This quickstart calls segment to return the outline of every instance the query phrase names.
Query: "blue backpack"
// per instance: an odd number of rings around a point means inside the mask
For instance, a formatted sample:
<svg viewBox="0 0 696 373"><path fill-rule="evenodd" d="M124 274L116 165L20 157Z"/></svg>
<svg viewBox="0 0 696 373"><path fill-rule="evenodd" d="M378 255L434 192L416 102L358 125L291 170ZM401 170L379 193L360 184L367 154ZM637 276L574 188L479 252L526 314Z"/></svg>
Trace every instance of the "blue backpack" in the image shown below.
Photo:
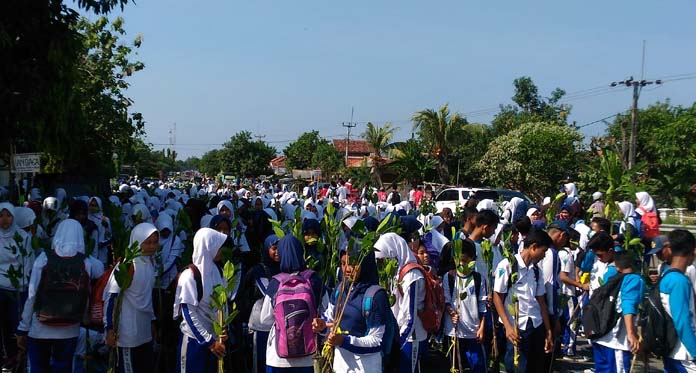
<svg viewBox="0 0 696 373"><path fill-rule="evenodd" d="M399 327L393 314L390 310L387 314L387 319L385 322L385 331L382 340L382 356L383 372L389 372L396 371L398 365L400 349L399 340ZM371 285L365 292L363 299L363 308L362 306L363 315L366 320L370 314L373 298L380 291L386 291L378 285Z"/></svg>

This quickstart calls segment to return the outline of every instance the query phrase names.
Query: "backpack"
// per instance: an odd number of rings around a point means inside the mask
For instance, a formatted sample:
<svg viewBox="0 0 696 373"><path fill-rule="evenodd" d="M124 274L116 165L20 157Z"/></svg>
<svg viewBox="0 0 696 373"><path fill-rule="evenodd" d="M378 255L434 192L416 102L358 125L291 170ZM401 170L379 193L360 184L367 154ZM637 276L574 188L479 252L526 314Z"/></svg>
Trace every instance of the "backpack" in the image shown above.
<svg viewBox="0 0 696 373"><path fill-rule="evenodd" d="M475 289L477 303L480 299L480 288L482 280L481 274L474 271L472 272ZM452 298L454 289L454 284L457 274L456 270L448 270L448 283L450 291L450 298Z"/></svg>
<svg viewBox="0 0 696 373"><path fill-rule="evenodd" d="M89 299L90 289L90 277L86 270L84 262L85 254L79 253L72 257L60 257L52 250L46 250L47 263L42 272L36 295L36 300L34 306L38 321L49 326L68 326L79 324L84 318Z"/></svg>
<svg viewBox="0 0 696 373"><path fill-rule="evenodd" d="M87 325L95 329L99 329L103 328L104 306L104 300L103 293L116 265L113 265L106 270L105 270L101 277L97 280L92 287L92 291L90 295L89 311L88 316Z"/></svg>
<svg viewBox="0 0 696 373"><path fill-rule="evenodd" d="M602 337L608 333L615 327L620 316L616 309L616 305L623 280L624 274L618 273L593 292L588 304L582 309L582 319L585 332L588 338L595 339Z"/></svg>
<svg viewBox="0 0 696 373"><path fill-rule="evenodd" d="M658 282L650 291L648 296L643 303L642 309L645 310L643 318L641 321L642 331L642 335L645 351L648 351L660 358L668 357L680 341L675 328L673 320L666 311L662 303L659 288L660 281L670 272L682 272L675 269L670 269L663 274Z"/></svg>
<svg viewBox="0 0 696 373"><path fill-rule="evenodd" d="M274 315L276 332L275 336L276 352L280 358L292 358L308 356L316 352L317 346L312 327L312 321L316 316L317 310L315 304L313 289L310 280L314 272L308 269L297 274L280 273L272 277L280 283L274 298Z"/></svg>
<svg viewBox="0 0 696 373"><path fill-rule="evenodd" d="M387 320L385 320L385 331L382 337L382 347L381 351L383 370L385 372L390 372L397 371L400 353L399 334L399 327L393 313L388 308L387 316ZM385 291L378 285L371 285L365 292L363 299L362 313L366 321L371 311L372 300L379 290Z"/></svg>
<svg viewBox="0 0 696 373"><path fill-rule="evenodd" d="M643 238L652 239L659 235L659 219L655 211L646 211L640 207L641 217L641 230L640 232Z"/></svg>
<svg viewBox="0 0 696 373"><path fill-rule="evenodd" d="M423 310L418 311L418 315L425 330L429 333L438 333L440 328L444 311L445 302L444 291L440 279L431 272L426 270L424 267L415 262L411 262L403 266L398 275L398 283L402 282L405 275L412 269L418 269L423 273L425 281L425 305ZM400 285L399 290L403 295L403 291Z"/></svg>

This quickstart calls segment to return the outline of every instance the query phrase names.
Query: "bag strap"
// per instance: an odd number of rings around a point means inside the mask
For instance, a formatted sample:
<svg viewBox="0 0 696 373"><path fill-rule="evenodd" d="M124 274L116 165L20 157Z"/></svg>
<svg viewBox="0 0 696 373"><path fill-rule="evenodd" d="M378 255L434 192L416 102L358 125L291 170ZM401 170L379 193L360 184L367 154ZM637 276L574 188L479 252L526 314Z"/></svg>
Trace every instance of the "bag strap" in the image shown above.
<svg viewBox="0 0 696 373"><path fill-rule="evenodd" d="M472 274L474 278L475 290L477 304L480 300L480 289L482 281L482 277L480 273L473 271Z"/></svg>
<svg viewBox="0 0 696 373"><path fill-rule="evenodd" d="M201 272L200 271L195 264L191 264L186 268L190 269L193 275L196 284L197 294L197 299L199 303L202 300L203 296L203 288Z"/></svg>
<svg viewBox="0 0 696 373"><path fill-rule="evenodd" d="M398 283L401 283L406 274L413 269L417 269L421 271L423 273L424 279L426 276L426 272L424 268L416 262L411 262L404 265L399 272L399 274L397 280ZM403 296L403 289L399 286L398 287L400 292ZM426 285L426 292L428 288Z"/></svg>
<svg viewBox="0 0 696 373"><path fill-rule="evenodd" d="M450 291L450 299L451 297L452 299L455 282L456 270L454 269L452 269L447 272L448 276L448 283Z"/></svg>
<svg viewBox="0 0 696 373"><path fill-rule="evenodd" d="M371 285L365 292L363 297L362 312L365 319L369 318L370 310L371 312L372 302L374 297L378 291L382 290L381 285Z"/></svg>

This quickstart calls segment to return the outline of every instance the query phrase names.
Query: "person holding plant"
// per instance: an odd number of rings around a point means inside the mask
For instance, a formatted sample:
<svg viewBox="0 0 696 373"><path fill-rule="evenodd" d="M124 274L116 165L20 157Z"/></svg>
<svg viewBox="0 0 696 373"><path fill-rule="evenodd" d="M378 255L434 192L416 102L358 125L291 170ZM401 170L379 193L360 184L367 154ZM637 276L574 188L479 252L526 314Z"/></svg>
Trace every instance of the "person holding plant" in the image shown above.
<svg viewBox="0 0 696 373"><path fill-rule="evenodd" d="M444 318L443 330L446 335L457 339L454 344L457 348L452 350L454 364L450 367L462 373L464 367L468 367L470 371L479 373L486 372L487 363L483 347L485 322L484 316L487 311L487 293L486 284L482 279L482 275L474 271L476 255L475 246L471 240L462 240L462 249L457 268L449 271L443 277L443 284L446 302L445 311L449 316Z"/></svg>
<svg viewBox="0 0 696 373"><path fill-rule="evenodd" d="M493 302L504 327L508 342L505 363L508 372L516 371L521 373L528 372L544 372L544 353L552 351L554 342L545 296L546 290L537 264L545 257L546 250L553 244L548 234L540 230L531 230L524 240L524 247L521 251L510 258L503 259L498 265L495 271Z"/></svg>
<svg viewBox="0 0 696 373"><path fill-rule="evenodd" d="M390 310L387 294L379 285L379 276L374 251L361 258L361 253L343 250L341 254L341 282L336 292L332 295L330 303L322 318L313 319L313 330L317 333L327 328L331 329L326 342L335 348L332 371L341 372L382 372L382 345Z"/></svg>
<svg viewBox="0 0 696 373"><path fill-rule="evenodd" d="M177 362L177 372L216 372L218 368L217 359L225 356L225 345L226 335L219 336L215 333L212 320L217 320L217 310L211 305L213 290L217 285L224 285L222 275L217 264L222 260L222 254L221 249L227 240L228 236L209 228L200 228L194 236L194 247L192 257L192 265L181 272L176 288L174 308L174 318L182 317L180 328L182 334L179 343Z"/></svg>
<svg viewBox="0 0 696 373"><path fill-rule="evenodd" d="M317 313L317 306L321 300L323 286L321 278L314 271L308 270L304 258L304 252L301 242L295 236L287 235L278 241L278 254L280 258L280 273L276 274L269 282L260 315L260 323L265 324L272 324L268 338L266 353L266 372L271 373L278 372L309 373L313 372L314 354L317 349L315 335L311 324Z"/></svg>
<svg viewBox="0 0 696 373"><path fill-rule="evenodd" d="M241 311L240 316L240 320L248 320L248 327L253 335L253 353L252 372L257 373L261 373L265 372L266 360L266 348L269 334L272 324L263 324L260 320L260 314L269 283L273 276L280 272L280 257L278 254L278 245L279 239L274 233L265 239L264 244L264 250L262 250L262 262L251 268L245 275L242 285L240 297L240 307Z"/></svg>
<svg viewBox="0 0 696 373"><path fill-rule="evenodd" d="M89 298L89 281L100 277L104 271L103 264L95 258L85 255L85 243L82 225L77 220L67 219L58 225L52 243L52 249L41 253L34 263L29 284L28 294L17 331L17 345L20 350L27 351L32 372L48 372L67 373L72 372L72 365L78 337L80 333L80 326ZM56 270L70 274L67 278L60 276L48 276L44 279L44 273L55 273ZM60 303L55 301L60 297Z"/></svg>
<svg viewBox="0 0 696 373"><path fill-rule="evenodd" d="M152 301L152 296L156 271L153 256L159 248L159 234L157 228L149 223L140 223L131 232L129 245L140 245L140 256L134 259L130 267L132 271L130 284L123 292L116 279L118 267L114 270L105 288L104 323L106 331L106 344L112 348L117 348L118 358L116 362L116 372L145 372L153 370L153 340L156 335L155 316ZM122 298L120 310L117 314L116 305L119 294Z"/></svg>
<svg viewBox="0 0 696 373"><path fill-rule="evenodd" d="M17 353L16 344L12 339L19 320L21 299L25 299L28 279L30 275L34 257L34 252L31 245L31 236L17 225L18 219L16 218L17 212L20 208L15 208L11 203L3 202L0 206L0 274L0 324L0 332L5 350L6 358L2 365L5 368L14 369L17 362ZM15 269L20 271L15 273Z"/></svg>
<svg viewBox="0 0 696 373"><path fill-rule="evenodd" d="M420 372L420 367L417 363L427 348L427 339L428 335L417 312L425 308L425 279L419 268L414 268L401 276L402 280L396 284L397 289L393 289L396 301L392 309L399 328L399 341L401 348L399 367L399 372ZM401 274L402 268L410 263L416 262L416 258L405 239L395 233L387 233L380 236L374 246L377 251L375 255L377 259L395 258L398 265L397 273ZM409 233L415 234L415 231Z"/></svg>

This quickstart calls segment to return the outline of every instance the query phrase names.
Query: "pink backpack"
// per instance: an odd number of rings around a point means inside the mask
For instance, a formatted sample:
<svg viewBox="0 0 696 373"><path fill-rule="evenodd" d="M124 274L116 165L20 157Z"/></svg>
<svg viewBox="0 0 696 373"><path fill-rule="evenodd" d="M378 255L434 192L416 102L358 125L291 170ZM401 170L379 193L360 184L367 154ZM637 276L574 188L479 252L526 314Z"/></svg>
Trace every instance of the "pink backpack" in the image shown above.
<svg viewBox="0 0 696 373"><path fill-rule="evenodd" d="M316 342L312 327L312 321L316 316L316 310L313 290L310 279L314 272L310 270L306 270L298 274L290 274L282 273L272 276L280 283L274 299L274 314L276 333L275 337L276 351L280 358L292 358L308 356L316 352Z"/></svg>

